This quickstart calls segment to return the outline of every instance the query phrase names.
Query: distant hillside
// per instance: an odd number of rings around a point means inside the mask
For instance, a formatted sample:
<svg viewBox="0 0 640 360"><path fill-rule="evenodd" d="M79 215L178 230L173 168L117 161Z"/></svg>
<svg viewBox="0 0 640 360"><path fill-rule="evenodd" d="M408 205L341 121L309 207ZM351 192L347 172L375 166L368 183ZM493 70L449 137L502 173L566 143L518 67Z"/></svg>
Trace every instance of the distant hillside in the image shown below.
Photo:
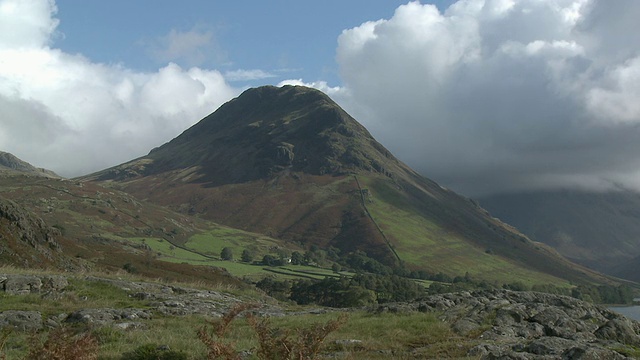
<svg viewBox="0 0 640 360"><path fill-rule="evenodd" d="M97 184L84 184L68 180L28 175L13 172L9 174L0 174L0 263L30 268L55 268L65 271L87 270L112 272L125 271L167 280L220 282L242 287L246 286L221 268L212 267L215 261L202 261L210 258L185 248L184 244L194 235L199 235L204 241L216 239L216 230L235 236L233 229L222 228L207 221L175 213L168 209L136 200L128 194L102 187ZM192 266L199 263L209 266Z"/></svg>
<svg viewBox="0 0 640 360"><path fill-rule="evenodd" d="M480 203L495 216L515 226L533 240L543 242L553 247L566 257L597 270L614 275L621 275L625 273L624 278L629 278L633 271L624 271L624 264L636 257L640 256L640 194L632 191L622 190L610 192L553 191L498 195L480 199ZM635 281L640 279L636 274Z"/></svg>
<svg viewBox="0 0 640 360"><path fill-rule="evenodd" d="M96 181L181 212L196 215L230 226L267 235L306 246L333 247L344 253L360 250L387 264L455 275L471 274L480 278L499 281L520 280L530 283L576 281L593 282L607 280L567 261L545 245L531 241L511 227L494 219L474 202L442 187L417 173L397 159L371 136L368 131L327 96L315 89L286 86L249 89L168 143L133 161L84 177L81 181Z"/></svg>
<svg viewBox="0 0 640 360"><path fill-rule="evenodd" d="M40 176L53 177L58 178L59 176L52 171L41 168L37 168L26 162L21 160L12 154L5 152L0 151L0 173L5 172L17 172Z"/></svg>

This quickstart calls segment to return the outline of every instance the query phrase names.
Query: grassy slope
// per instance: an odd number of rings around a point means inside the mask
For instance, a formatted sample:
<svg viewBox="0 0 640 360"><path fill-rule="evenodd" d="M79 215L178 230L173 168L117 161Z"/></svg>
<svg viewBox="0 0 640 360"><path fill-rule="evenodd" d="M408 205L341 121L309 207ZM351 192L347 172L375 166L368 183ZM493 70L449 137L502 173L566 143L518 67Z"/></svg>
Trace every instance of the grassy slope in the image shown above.
<svg viewBox="0 0 640 360"><path fill-rule="evenodd" d="M191 265L224 267L233 275L254 278L273 274L262 267L238 262L243 249L250 249L254 254L254 259L259 260L266 254L275 254L281 249L303 251L294 241L283 241L263 235L219 225L191 216L179 214L162 207L138 200L123 192L102 187L94 183L77 183L70 181L26 177L19 182L6 178L0 178L0 194L19 202L44 219L47 223L63 229L64 237L60 240L66 253L89 266L105 266L113 270L121 269L127 264L148 275L170 277L204 273ZM468 272L475 277L497 282L552 283L563 286L566 282L542 273L526 270L503 257L486 253L487 248L472 244L454 231L445 228L421 215L408 200L394 189L391 183L375 178L360 176L363 187L369 188L371 196L366 202L367 209L390 240L401 259L411 268L420 268L456 276ZM250 221L260 223L266 218L274 216L272 208L286 209L273 221L282 225L281 221L289 221L287 228L293 233L315 227L323 228L325 232L345 231L334 240L345 247L360 243L359 237L351 237L348 230L366 228L367 234L381 236L363 213L354 177L332 178L313 178L313 182L299 188L302 194L288 200L279 197L279 188L295 181L287 176L252 190L259 196L253 201L260 206L251 207L249 215L239 212ZM348 219L342 218L342 231L335 223L337 214L343 207L333 205L338 197L349 202L350 212L358 218L354 226L348 225ZM223 247L231 247L236 261L232 262L218 260ZM240 198L233 193L243 188L235 188L225 197L232 202ZM297 275L279 271L277 275L288 279ZM381 250L391 253L384 243L380 241ZM323 204L322 208L304 208L318 203ZM300 198L306 198L309 203L299 203ZM164 193L169 200L173 195L168 191ZM193 195L204 195L198 191Z"/></svg>
<svg viewBox="0 0 640 360"><path fill-rule="evenodd" d="M347 252L359 247L370 255L394 257L376 229L364 214L354 176L330 177L307 177L302 182L285 175L268 182L254 182L209 188L190 183L180 183L169 186L158 179L158 186L148 186L147 182L154 177L135 179L123 185L126 189L163 205L173 206L177 210L189 208L209 218L216 218L232 226L240 226L258 232L269 233L287 241L280 243L282 247L290 248L299 242L324 246L333 245ZM392 242L401 259L411 268L457 275L469 274L491 281L506 282L521 281L528 284L547 283L567 285L568 281L560 279L564 271L572 266L566 262L558 269L558 257L547 249L531 243L516 233L499 228L507 225L485 219L471 211L475 227L456 228L455 216L444 214L436 201L430 202L412 198L410 193L397 191L389 180L374 176L357 175L363 186L371 191L370 202L366 203L371 214ZM218 227L191 237L183 244L188 248L216 257L224 246L232 248L236 259L250 241L259 248L269 247L272 239L253 233ZM593 275L583 275L580 270L573 269L568 272L573 280L584 281ZM229 269L236 274L246 274L246 270L234 266ZM532 263L540 264L546 262L539 267L543 271L536 271ZM330 243L321 239L334 237ZM465 202L452 196L452 201ZM443 227L441 222L448 222L449 227Z"/></svg>
<svg viewBox="0 0 640 360"><path fill-rule="evenodd" d="M227 281L225 276L212 276L216 272L207 271L205 267L192 267L196 265L223 267L236 276L265 276L274 274L258 266L234 262L222 261L218 258L223 247L232 247L236 259L240 258L243 249L250 248L258 260L275 249L287 246L290 250L301 250L297 247L266 236L222 226L190 216L177 214L165 208L140 201L124 193L89 183L77 183L72 181L29 176L0 176L0 196L10 199L42 218L49 225L60 229L63 234L56 239L62 246L64 254L73 258L80 267L87 269L97 267L111 271L121 270L125 265L143 274L170 279L193 276L208 281ZM296 277L292 274L277 276L289 278Z"/></svg>
<svg viewBox="0 0 640 360"><path fill-rule="evenodd" d="M475 246L453 232L422 216L391 187L386 183L376 179L359 176L360 180L369 191L370 195L365 201L366 207L384 232L392 241L393 247L405 264L411 267L428 269L433 272L441 271L453 276L464 275L467 271L474 277L491 281L506 282L521 281L530 285L538 283L553 283L557 285L569 285L566 281L543 273L525 269L502 257L489 254L486 249Z"/></svg>
<svg viewBox="0 0 640 360"><path fill-rule="evenodd" d="M307 267L291 266L273 271L267 270L262 266L239 262L243 249L249 249L257 260L280 249L304 252L297 245L258 234L227 227L194 217L181 215L161 207L137 200L124 193L89 183L78 184L72 181L29 176L0 176L0 196L12 199L40 216L50 225L62 229L64 236L59 239L65 252L87 268L98 267L118 271L126 265L139 273L171 279L192 275L207 281L211 272L205 269L212 266L224 268L234 276L256 279L267 276L274 276L282 279L319 278L332 274L330 270ZM219 257L223 247L231 247L235 261L222 261Z"/></svg>
<svg viewBox="0 0 640 360"><path fill-rule="evenodd" d="M488 209L499 218L516 226L531 238L543 242L552 246L565 256L595 269L605 272L617 267L623 262L639 255L640 231L640 194L632 191L621 190L608 192L556 191L544 191L498 195L479 199L482 205Z"/></svg>

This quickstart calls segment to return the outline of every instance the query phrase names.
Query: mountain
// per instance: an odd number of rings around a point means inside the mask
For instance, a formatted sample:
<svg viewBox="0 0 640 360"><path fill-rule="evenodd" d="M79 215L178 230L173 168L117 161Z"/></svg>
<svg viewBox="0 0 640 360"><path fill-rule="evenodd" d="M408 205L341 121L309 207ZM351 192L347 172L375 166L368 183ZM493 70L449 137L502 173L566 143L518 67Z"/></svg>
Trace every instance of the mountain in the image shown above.
<svg viewBox="0 0 640 360"><path fill-rule="evenodd" d="M0 173L12 172L16 172L34 175L49 177L59 178L59 176L52 171L41 168L37 168L26 162L21 160L12 154L10 153L0 151Z"/></svg>
<svg viewBox="0 0 640 360"><path fill-rule="evenodd" d="M237 98L227 103L173 140L151 151L148 155L77 180L97 182L180 212L212 220L225 225L264 234L307 247L334 248L344 253L360 250L386 264L455 275L469 274L486 280L565 283L569 281L606 281L598 275L571 263L543 244L531 241L511 227L493 218L474 202L451 191L420 175L397 159L371 136L368 131L321 91L304 87L285 86L281 88L267 86L247 90Z"/></svg>
<svg viewBox="0 0 640 360"><path fill-rule="evenodd" d="M640 263L633 258L640 257L640 193L628 190L619 189L614 191L602 192L594 192L571 190L545 191L497 195L479 199L481 204L498 218L515 226L533 240L543 242L553 247L566 257L577 262L608 274L640 280L640 276L635 275L633 262ZM631 270L624 270L628 265Z"/></svg>
<svg viewBox="0 0 640 360"><path fill-rule="evenodd" d="M616 265L611 266L607 271L610 274L619 278L625 279L636 282L640 282L640 256L637 256L629 260L624 261Z"/></svg>

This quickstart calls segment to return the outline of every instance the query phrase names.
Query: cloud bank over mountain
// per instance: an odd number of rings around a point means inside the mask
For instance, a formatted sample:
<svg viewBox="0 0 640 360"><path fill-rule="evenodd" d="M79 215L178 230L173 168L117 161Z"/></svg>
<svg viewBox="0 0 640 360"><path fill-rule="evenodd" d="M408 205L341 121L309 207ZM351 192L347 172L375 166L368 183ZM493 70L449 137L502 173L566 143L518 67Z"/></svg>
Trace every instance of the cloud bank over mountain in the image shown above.
<svg viewBox="0 0 640 360"><path fill-rule="evenodd" d="M538 187L577 186L601 189L620 183L640 189L640 101L640 44L639 31L640 3L632 0L611 1L567 0L459 0L442 13L434 6L413 2L399 7L390 19L365 23L343 32L338 40L337 59L351 102L359 107L355 114L381 142L419 171L455 189L471 194Z"/></svg>
<svg viewBox="0 0 640 360"><path fill-rule="evenodd" d="M52 47L51 43L57 36L56 4L52 1L20 0L5 0L0 2L0 106L3 115L0 121L0 143L2 150L11 152L31 163L53 169L62 175L73 176L101 169L145 154L152 148L171 139L240 92L228 84L220 72L196 67L185 69L171 62L154 72L136 72L118 64L102 64L93 62L79 54L69 54ZM180 56L172 44L172 56Z"/></svg>
<svg viewBox="0 0 640 360"><path fill-rule="evenodd" d="M249 79L312 86L328 93L400 158L425 175L455 190L472 195L537 188L578 186L590 189L607 189L618 186L640 189L640 63L640 2L633 0L460 0L444 10L414 1L398 7L390 18L367 22L343 31L337 39L336 59L343 83L336 86L320 79L297 79L282 81L278 74L257 68L220 71L196 66L203 56L228 56L216 44L215 34L205 25L196 25L189 31L172 30L151 45L156 61L173 61L160 66L156 71L136 71L123 64L98 63L80 54L67 53L55 47L56 40L66 36L57 30L56 6L54 0L0 0L0 139L0 148L38 166L48 167L65 176L81 175L132 159L174 137L241 91L234 81Z"/></svg>

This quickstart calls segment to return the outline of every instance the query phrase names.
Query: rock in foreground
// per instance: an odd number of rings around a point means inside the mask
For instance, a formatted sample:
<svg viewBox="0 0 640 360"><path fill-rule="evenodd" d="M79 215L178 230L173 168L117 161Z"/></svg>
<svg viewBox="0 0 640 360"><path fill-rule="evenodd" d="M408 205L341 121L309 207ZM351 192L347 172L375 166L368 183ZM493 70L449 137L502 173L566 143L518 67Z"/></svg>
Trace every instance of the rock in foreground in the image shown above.
<svg viewBox="0 0 640 360"><path fill-rule="evenodd" d="M485 291L465 292L431 296L418 303L385 305L372 309L377 312L390 311L404 311L437 312L442 313L442 320L451 323L454 330L461 335L477 339L477 344L470 349L468 355L485 359L626 359L625 355L637 353L637 348L640 344L640 324L606 308L569 297L549 294L530 292L516 292L504 290L489 290Z"/></svg>

